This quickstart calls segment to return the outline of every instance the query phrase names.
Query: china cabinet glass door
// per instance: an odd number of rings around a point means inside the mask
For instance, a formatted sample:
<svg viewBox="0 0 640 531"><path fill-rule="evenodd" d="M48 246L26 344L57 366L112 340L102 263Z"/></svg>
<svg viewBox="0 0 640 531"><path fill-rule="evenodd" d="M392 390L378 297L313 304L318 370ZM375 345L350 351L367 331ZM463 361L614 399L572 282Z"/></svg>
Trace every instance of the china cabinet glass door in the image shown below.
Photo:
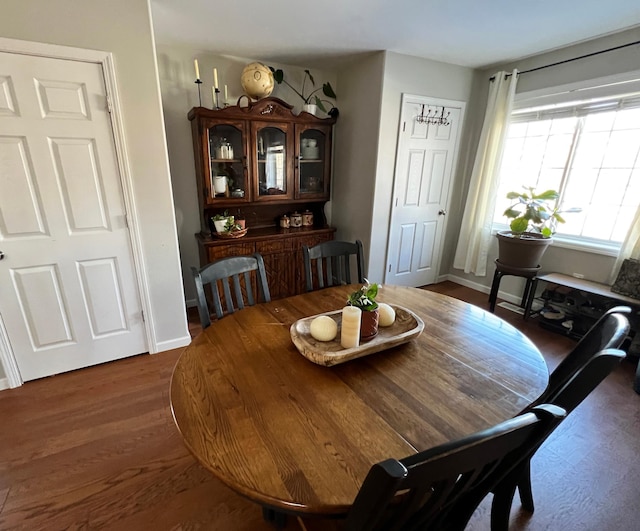
<svg viewBox="0 0 640 531"><path fill-rule="evenodd" d="M207 195L209 205L221 201L227 201L231 199L244 200L248 199L248 194L245 165L246 157L244 151L243 131L240 125L228 124L219 124L208 127L209 159L210 163Z"/></svg>
<svg viewBox="0 0 640 531"><path fill-rule="evenodd" d="M291 156L289 152L290 146L287 124L270 124L260 123L254 125L255 133L253 137L255 153L257 183L256 198L263 200L276 200L291 197L291 166L290 162Z"/></svg>
<svg viewBox="0 0 640 531"><path fill-rule="evenodd" d="M324 129L303 126L299 128L297 141L298 153L296 198L318 198L328 196L328 177L329 163L328 159L330 137Z"/></svg>

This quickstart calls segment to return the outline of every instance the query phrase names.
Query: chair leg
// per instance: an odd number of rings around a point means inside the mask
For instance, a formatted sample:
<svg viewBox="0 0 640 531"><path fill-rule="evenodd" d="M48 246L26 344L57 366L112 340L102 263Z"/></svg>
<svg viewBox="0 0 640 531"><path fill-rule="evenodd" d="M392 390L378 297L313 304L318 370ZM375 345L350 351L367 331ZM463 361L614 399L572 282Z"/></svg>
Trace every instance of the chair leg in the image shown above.
<svg viewBox="0 0 640 531"><path fill-rule="evenodd" d="M494 490L494 495L491 508L491 513L490 518L491 522L490 527L491 531L508 531L511 510L513 499L517 486L515 481L506 481Z"/></svg>
<svg viewBox="0 0 640 531"><path fill-rule="evenodd" d="M522 473L518 482L518 489L522 507L529 512L533 513L535 509L534 505L531 482L531 468L530 461L528 460L523 468Z"/></svg>
<svg viewBox="0 0 640 531"><path fill-rule="evenodd" d="M502 275L502 273L496 269L493 280L489 300L490 306L490 310L493 314L495 308L499 286Z"/></svg>

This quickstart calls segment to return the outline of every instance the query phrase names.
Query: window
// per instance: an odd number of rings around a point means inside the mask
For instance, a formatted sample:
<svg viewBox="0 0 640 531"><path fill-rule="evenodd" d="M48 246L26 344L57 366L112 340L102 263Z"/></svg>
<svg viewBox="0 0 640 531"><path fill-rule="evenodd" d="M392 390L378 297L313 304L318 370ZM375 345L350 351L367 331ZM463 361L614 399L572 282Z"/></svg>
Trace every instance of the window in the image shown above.
<svg viewBox="0 0 640 531"><path fill-rule="evenodd" d="M557 226L558 239L586 247L615 249L623 242L640 202L640 95L636 93L623 96L557 103L521 108L514 111L507 135L500 174L500 181L493 223L505 225L507 219L502 215L511 202L505 197L508 191L520 190L522 186L532 186L538 191L554 189L560 192L559 204L564 208L579 207L582 212L569 214L565 217L566 223Z"/></svg>

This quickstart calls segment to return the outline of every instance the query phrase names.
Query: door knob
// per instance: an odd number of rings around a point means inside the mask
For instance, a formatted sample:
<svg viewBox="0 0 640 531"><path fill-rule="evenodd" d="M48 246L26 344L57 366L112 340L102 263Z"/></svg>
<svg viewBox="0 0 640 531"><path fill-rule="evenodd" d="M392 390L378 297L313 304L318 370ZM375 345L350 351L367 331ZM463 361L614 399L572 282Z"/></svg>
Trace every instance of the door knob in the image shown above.
<svg viewBox="0 0 640 531"><path fill-rule="evenodd" d="M0 251L0 259L1 261L4 257L4 252Z"/></svg>
<svg viewBox="0 0 640 531"><path fill-rule="evenodd" d="M447 211L443 209L441 210L439 210L438 214L443 216L447 214Z"/></svg>

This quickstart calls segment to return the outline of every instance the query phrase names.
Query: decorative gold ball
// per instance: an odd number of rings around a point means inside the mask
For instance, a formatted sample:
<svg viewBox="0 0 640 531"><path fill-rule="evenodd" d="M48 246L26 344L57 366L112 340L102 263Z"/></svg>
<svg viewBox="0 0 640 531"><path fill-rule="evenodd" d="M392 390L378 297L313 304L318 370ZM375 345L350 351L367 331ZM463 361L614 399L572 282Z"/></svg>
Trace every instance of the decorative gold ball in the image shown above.
<svg viewBox="0 0 640 531"><path fill-rule="evenodd" d="M241 84L243 89L248 96L253 99L260 99L268 96L272 93L274 86L274 79L273 74L269 68L263 64L258 62L254 62L247 65L243 70L241 76Z"/></svg>

